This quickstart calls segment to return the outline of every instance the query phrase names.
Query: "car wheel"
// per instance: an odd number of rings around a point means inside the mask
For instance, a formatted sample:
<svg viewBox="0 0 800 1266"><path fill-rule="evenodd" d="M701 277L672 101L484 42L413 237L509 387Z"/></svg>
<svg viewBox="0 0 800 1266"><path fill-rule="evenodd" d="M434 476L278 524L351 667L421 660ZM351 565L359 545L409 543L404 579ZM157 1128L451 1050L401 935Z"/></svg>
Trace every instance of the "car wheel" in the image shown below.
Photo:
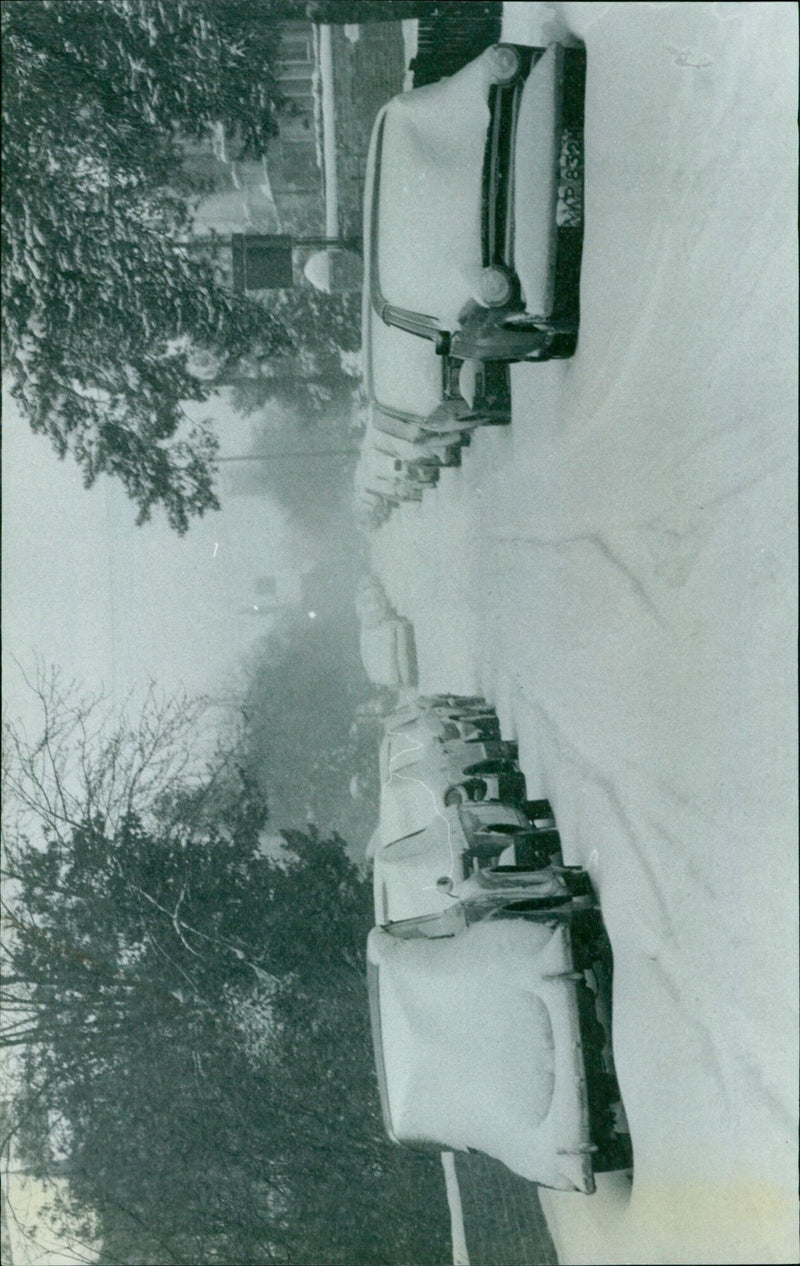
<svg viewBox="0 0 800 1266"><path fill-rule="evenodd" d="M547 359L566 359L573 356L577 347L577 332L573 331L565 333L560 333L555 335L547 351L546 356Z"/></svg>
<svg viewBox="0 0 800 1266"><path fill-rule="evenodd" d="M464 768L464 774L483 776L488 775L501 775L505 773L512 773L520 771L516 761L502 758L481 761Z"/></svg>
<svg viewBox="0 0 800 1266"><path fill-rule="evenodd" d="M529 838L530 834L524 828L503 824L498 824L478 830L473 834L468 852L473 856L485 861L497 855L513 844L517 847Z"/></svg>
<svg viewBox="0 0 800 1266"><path fill-rule="evenodd" d="M481 778L467 778L464 782L450 786L443 796L443 802L446 807L451 807L462 804L484 800L488 790L487 784Z"/></svg>

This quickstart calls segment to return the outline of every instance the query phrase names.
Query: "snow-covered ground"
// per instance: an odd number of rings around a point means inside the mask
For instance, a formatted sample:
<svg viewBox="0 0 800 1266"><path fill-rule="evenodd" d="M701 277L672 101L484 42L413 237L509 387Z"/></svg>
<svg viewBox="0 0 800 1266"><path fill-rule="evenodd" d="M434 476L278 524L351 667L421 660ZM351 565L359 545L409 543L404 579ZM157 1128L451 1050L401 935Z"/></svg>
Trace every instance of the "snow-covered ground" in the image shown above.
<svg viewBox="0 0 800 1266"><path fill-rule="evenodd" d="M572 361L513 368L514 425L478 432L459 469L447 469L420 506L405 504L375 536L373 562L398 610L414 620L422 690L482 691L496 703L506 736L518 736L530 794L550 796L568 859L588 865L598 887L615 954L615 1056L636 1152L634 1181L607 1179L594 1197L542 1193L562 1262L796 1261L796 692L795 203L796 9L788 4L572 4L507 6L505 37L536 42L536 25L571 30L587 47L585 240L580 345Z"/></svg>

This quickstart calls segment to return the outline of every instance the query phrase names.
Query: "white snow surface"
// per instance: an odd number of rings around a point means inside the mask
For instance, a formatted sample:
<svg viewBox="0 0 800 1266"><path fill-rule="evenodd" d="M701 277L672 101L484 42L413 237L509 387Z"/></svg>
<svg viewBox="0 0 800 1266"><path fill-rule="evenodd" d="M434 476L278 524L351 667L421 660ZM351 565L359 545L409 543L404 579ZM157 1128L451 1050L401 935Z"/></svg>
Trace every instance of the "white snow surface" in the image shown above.
<svg viewBox="0 0 800 1266"><path fill-rule="evenodd" d="M588 1140L582 1097L576 1079L574 1014L570 1006L572 986L547 977L569 968L572 962L564 928L517 921L489 921L470 927L454 938L401 940L375 928L369 936L368 956L380 968L379 989L385 1072L393 1127L399 1139L436 1141L459 1151L472 1147L497 1158L527 1178L570 1191L582 1183L585 1163L581 1156L566 1154Z"/></svg>
<svg viewBox="0 0 800 1266"><path fill-rule="evenodd" d="M614 1050L635 1152L634 1185L607 1181L593 1197L546 1196L563 1261L732 1262L797 1260L796 1185L797 954L796 527L796 12L793 5L695 4L545 5L587 46L585 231L580 346L571 361L513 367L513 426L479 430L458 469L446 469L420 506L401 506L374 537L373 562L395 604L414 621L422 691L484 692L496 704L506 738L517 736L530 795L550 797L568 860L588 866L600 893L615 956Z"/></svg>

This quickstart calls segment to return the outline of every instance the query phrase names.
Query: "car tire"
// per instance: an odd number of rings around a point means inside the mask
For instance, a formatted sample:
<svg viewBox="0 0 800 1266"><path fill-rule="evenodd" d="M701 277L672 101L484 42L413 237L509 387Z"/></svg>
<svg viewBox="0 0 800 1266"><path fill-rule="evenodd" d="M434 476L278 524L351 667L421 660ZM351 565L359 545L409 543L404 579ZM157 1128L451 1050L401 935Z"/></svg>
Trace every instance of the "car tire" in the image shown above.
<svg viewBox="0 0 800 1266"><path fill-rule="evenodd" d="M486 775L499 775L519 772L519 765L514 759L500 757L499 758L480 761L464 768L462 773L472 776L482 777Z"/></svg>
<svg viewBox="0 0 800 1266"><path fill-rule="evenodd" d="M567 359L572 357L575 353L577 346L577 332L573 331L569 332L562 332L555 335L546 353L546 359Z"/></svg>
<svg viewBox="0 0 800 1266"><path fill-rule="evenodd" d="M454 784L448 788L443 797L444 807L449 807L484 800L488 790L486 783L481 778L468 777L462 783Z"/></svg>

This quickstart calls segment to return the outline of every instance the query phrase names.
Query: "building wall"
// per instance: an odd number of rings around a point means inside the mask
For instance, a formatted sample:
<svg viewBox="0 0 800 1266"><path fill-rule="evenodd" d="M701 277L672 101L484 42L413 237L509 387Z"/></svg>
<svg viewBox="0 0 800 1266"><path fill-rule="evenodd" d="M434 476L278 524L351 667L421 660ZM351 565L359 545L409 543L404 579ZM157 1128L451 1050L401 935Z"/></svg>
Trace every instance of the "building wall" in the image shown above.
<svg viewBox="0 0 800 1266"><path fill-rule="evenodd" d="M308 22L287 22L283 30L281 58L276 73L280 89L294 106L291 112L278 116L278 134L271 140L263 157L243 159L238 138L220 133L203 141L188 141L184 143L185 165L196 175L211 182L212 189L200 202L194 218L193 232L201 237L213 232L223 236L241 232L310 234L321 232L324 226L323 184L315 126L314 84L315 70L312 23Z"/></svg>
<svg viewBox="0 0 800 1266"><path fill-rule="evenodd" d="M342 26L332 27L336 121L336 148L341 234L346 237L362 235L364 177L371 133L377 113L386 102L403 90L405 55L401 21L390 21L361 24L357 41L348 39Z"/></svg>

